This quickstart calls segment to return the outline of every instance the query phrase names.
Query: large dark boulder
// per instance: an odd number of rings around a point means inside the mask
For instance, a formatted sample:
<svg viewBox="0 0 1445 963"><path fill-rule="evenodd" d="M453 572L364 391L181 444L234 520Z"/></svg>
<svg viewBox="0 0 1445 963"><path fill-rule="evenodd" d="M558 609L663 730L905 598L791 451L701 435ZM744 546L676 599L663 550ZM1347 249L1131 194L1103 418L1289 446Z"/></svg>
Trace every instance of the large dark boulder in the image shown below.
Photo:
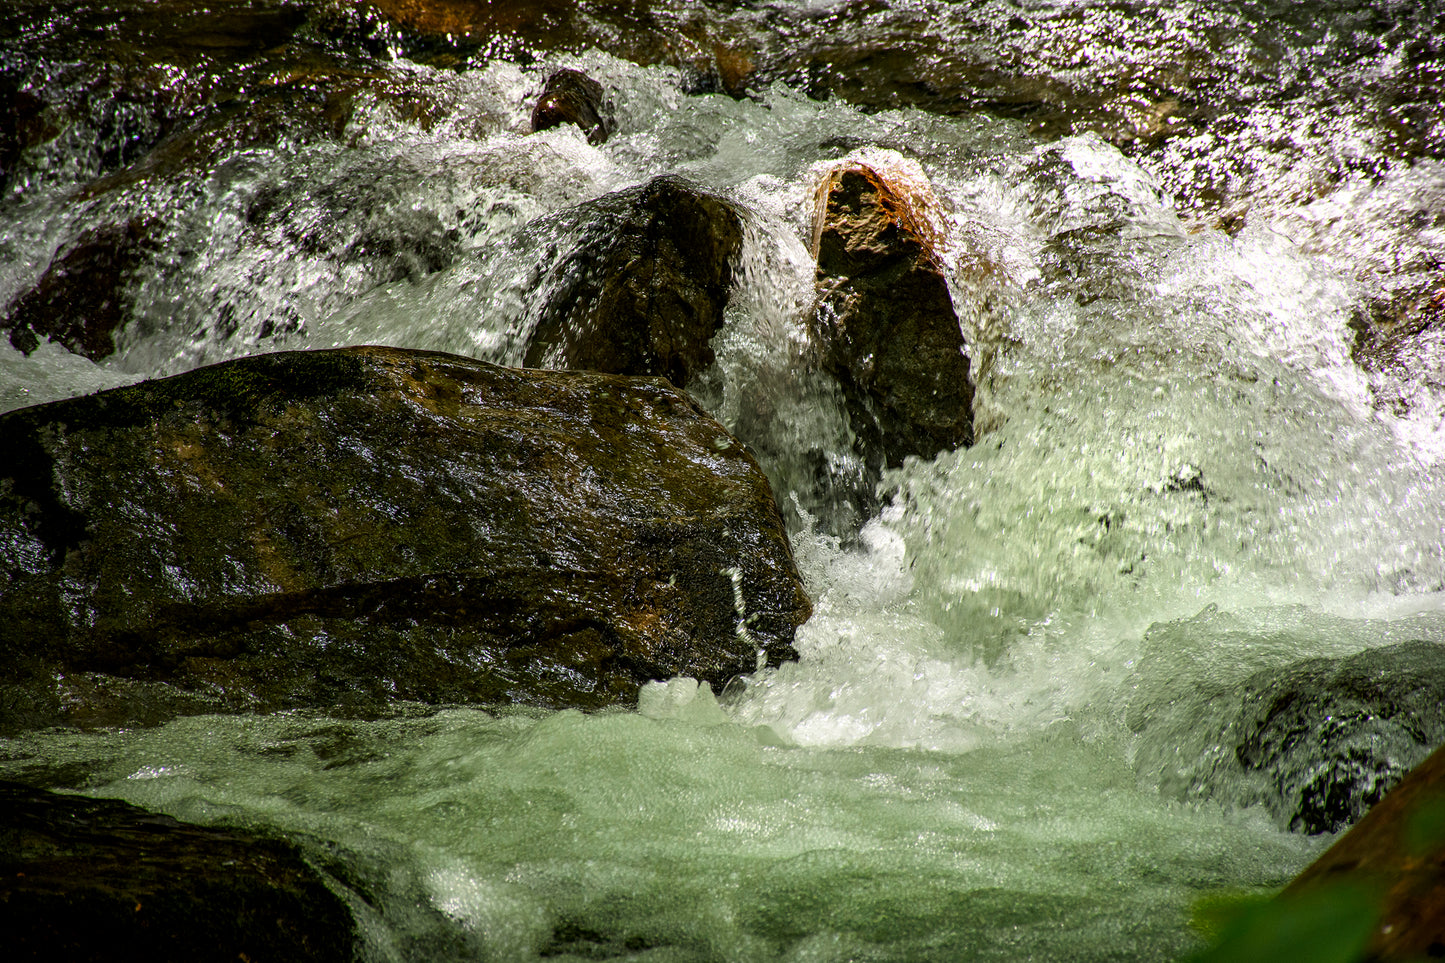
<svg viewBox="0 0 1445 963"><path fill-rule="evenodd" d="M0 731L40 725L154 723L184 712L318 707L369 714L396 700L589 707L631 703L641 682L683 674L722 684L735 674L793 656L792 633L810 612L767 481L749 452L688 398L661 380L508 369L438 353L357 348L259 356L0 416L0 674Z"/></svg>
<svg viewBox="0 0 1445 963"><path fill-rule="evenodd" d="M95 961L130 959L192 963L235 960L350 961L356 958L358 939L349 909L290 843L237 830L197 827L117 801L55 794L12 783L0 783L0 937L8 961Z"/></svg>
<svg viewBox="0 0 1445 963"><path fill-rule="evenodd" d="M868 165L848 164L831 171L819 186L813 245L820 297L811 323L824 369L836 378L844 391L854 432L870 459L897 468L909 454L926 458L973 443L971 364L937 250L938 239L909 196Z"/></svg>
<svg viewBox="0 0 1445 963"><path fill-rule="evenodd" d="M664 376L681 388L715 359L709 340L721 325L731 289L733 263L742 248L742 219L733 204L668 174L634 188L615 192L547 219L533 229L569 239L566 248L539 277L540 312L527 343L524 362L527 367L576 368L619 374Z"/></svg>

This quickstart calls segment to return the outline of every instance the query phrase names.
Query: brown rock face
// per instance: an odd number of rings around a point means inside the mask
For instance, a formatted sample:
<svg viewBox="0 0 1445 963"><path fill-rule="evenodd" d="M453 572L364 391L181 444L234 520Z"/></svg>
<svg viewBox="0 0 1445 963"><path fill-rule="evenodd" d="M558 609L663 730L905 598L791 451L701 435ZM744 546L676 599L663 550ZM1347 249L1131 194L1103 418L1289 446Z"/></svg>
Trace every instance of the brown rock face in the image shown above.
<svg viewBox="0 0 1445 963"><path fill-rule="evenodd" d="M553 73L547 81L531 116L531 125L534 132L553 128L568 123L574 124L586 134L589 143L596 145L605 142L612 132L614 121L607 106L605 91L599 83L580 71L566 68Z"/></svg>
<svg viewBox="0 0 1445 963"><path fill-rule="evenodd" d="M941 451L972 444L972 385L966 348L928 225L913 209L908 198L873 169L860 164L834 170L819 187L813 247L818 266L819 301L812 323L823 367L839 381L848 402L853 429L864 449L879 455L888 466L897 468L908 454L931 459Z"/></svg>
<svg viewBox="0 0 1445 963"><path fill-rule="evenodd" d="M1406 961L1438 958L1445 950L1445 749L1440 749L1418 766L1284 891L1281 898L1288 900L1344 885L1379 894L1380 918L1372 933L1364 958L1376 961Z"/></svg>
<svg viewBox="0 0 1445 963"><path fill-rule="evenodd" d="M660 380L508 369L437 353L362 348L256 356L138 385L0 416L0 545L0 732L51 724L146 724L189 712L317 707L372 714L396 700L596 707L633 701L639 683L682 673L721 684L739 672L790 657L793 631L810 612L766 478L746 450L682 394Z"/></svg>
<svg viewBox="0 0 1445 963"><path fill-rule="evenodd" d="M576 241L542 282L547 290L545 307L528 343L523 364L529 367L574 368L621 374L665 376L680 388L715 359L709 341L721 324L731 288L733 262L742 247L742 220L729 202L699 190L676 176L663 176L640 187L613 193L565 214L565 218L580 225Z"/></svg>
<svg viewBox="0 0 1445 963"><path fill-rule="evenodd" d="M11 783L0 783L0 933L4 934L7 961L105 960L139 956L156 961L245 960L348 961L354 959L358 942L349 910L289 843L230 830L195 827L121 802L54 794Z"/></svg>

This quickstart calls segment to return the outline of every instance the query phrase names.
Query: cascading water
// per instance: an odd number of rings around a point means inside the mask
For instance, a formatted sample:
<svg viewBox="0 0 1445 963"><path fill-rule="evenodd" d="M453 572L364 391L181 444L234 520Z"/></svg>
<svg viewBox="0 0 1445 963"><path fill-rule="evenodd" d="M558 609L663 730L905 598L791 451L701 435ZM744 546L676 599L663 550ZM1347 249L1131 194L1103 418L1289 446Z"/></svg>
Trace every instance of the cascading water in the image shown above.
<svg viewBox="0 0 1445 963"><path fill-rule="evenodd" d="M731 198L745 211L747 237L715 363L690 390L759 454L783 503L816 610L797 638L801 661L737 679L717 695L684 678L644 687L636 713L406 709L377 722L296 715L186 718L152 730L36 733L0 741L0 774L116 797L202 823L234 820L282 829L367 895L352 900L374 959L1173 959L1200 944L1188 921L1199 897L1277 888L1320 852L1328 838L1288 832L1227 744L1232 692L1258 671L1420 639L1445 644L1445 424L1438 333L1415 340L1399 364L1363 370L1351 356L1358 307L1438 268L1445 253L1445 167L1428 156L1391 164L1375 130L1319 92L1389 72L1409 43L1386 30L1372 57L1335 57L1368 18L1353 6L1325 26L1295 25L1271 79L1246 38L1273 14L1246 4L1214 19L1189 4L1100 9L1027 4L1034 32L1000 48L999 63L1048 50L1059 83L1116 82L1107 116L1168 115L1170 106L1129 99L1153 37L1172 50L1211 30L1217 62L1198 76L1281 92L1155 151L1125 153L1098 133L1061 134L971 108L948 117L910 107L869 113L777 82L754 100L688 92L677 69L636 66L595 50L523 67L500 61L458 72L387 60L398 83L424 84L445 109L425 126L382 99L360 100L339 142L297 140L223 156L196 182L137 176L113 191L76 200L98 163L63 139L4 200L0 302L33 284L57 250L94 225L152 217L166 226L148 268L136 274L117 354L97 365L49 343L28 354L0 347L0 404L9 409L260 351L370 343L437 349L518 365L542 274L571 240L567 206L673 171ZM837 389L801 369L815 282L808 242L816 180L843 157L863 158L929 185L940 201L951 280L977 380L976 445L886 473L882 512L853 534L816 487L816 464L854 459ZM578 66L613 96L618 131L597 147L571 126L526 135L529 100L553 67ZM993 270L986 307L968 269L981 259ZM1021 14L986 3L977 30Z"/></svg>

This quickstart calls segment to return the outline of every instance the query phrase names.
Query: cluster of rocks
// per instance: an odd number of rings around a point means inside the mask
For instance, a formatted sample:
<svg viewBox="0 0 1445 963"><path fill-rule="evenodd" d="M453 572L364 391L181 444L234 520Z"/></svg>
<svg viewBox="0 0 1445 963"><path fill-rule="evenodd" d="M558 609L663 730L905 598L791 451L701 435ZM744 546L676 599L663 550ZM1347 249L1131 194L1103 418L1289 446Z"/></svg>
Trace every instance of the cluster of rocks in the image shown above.
<svg viewBox="0 0 1445 963"><path fill-rule="evenodd" d="M641 684L682 674L723 687L733 676L795 657L792 636L811 610L768 479L750 450L683 392L711 363L743 243L746 214L733 202L671 175L548 214L534 227L570 241L539 269L518 370L451 355L380 347L266 354L0 415L0 688L0 734L40 728L157 725L182 714L300 709L375 716L407 703L595 709L634 703ZM72 951L83 958L102 942L166 933L157 958L203 958L217 945L252 958L350 958L353 939L346 907L289 844L232 830L204 831L122 806L12 786L0 791L6 852L0 923L23 956ZM219 10L180 2L208 38L235 32L249 41L209 58L174 42L190 88L178 94L135 75L136 107L115 153L98 156L84 198L107 198L150 178L185 185L230 150L291 138L343 138L352 102L364 94L424 117L443 108L346 54L347 43L385 47L418 30L410 15L483 18L487 29L538 23L535 5L339 5ZM972 442L970 363L937 248L908 189L863 164L830 173L820 189L815 242L820 293L808 363L838 384L872 482L885 466ZM167 227L150 215L92 227L61 247L33 286L14 297L0 319L13 347L29 353L48 340L95 361L110 357L130 320L135 278L152 270ZM88 97L103 97L109 77L80 73L75 103L33 105L12 89L3 176L13 177L69 123L84 128ZM595 145L617 129L607 90L578 70L549 73L529 117L533 132L572 123ZM417 239L362 236L348 253L372 259L379 280L432 272L452 262L457 246L421 230ZM699 72L738 90L747 60L689 34ZM141 57L150 11L138 9L106 42L109 56ZM264 230L274 217L262 192L247 217ZM78 46L95 43L85 23L64 23ZM205 868L219 859L235 871L214 886ZM218 924L198 907L238 906ZM111 921L66 933L64 918ZM476 36L477 24L447 21L448 33ZM246 81L237 88L217 65L227 59ZM572 5L557 5L555 20L577 19Z"/></svg>
<svg viewBox="0 0 1445 963"><path fill-rule="evenodd" d="M745 215L729 200L667 175L548 215L574 240L539 275L523 357L528 371L432 353L373 347L259 356L0 417L0 734L47 726L156 725L179 714L307 708L372 715L400 701L593 709L630 703L647 680L684 674L715 683L793 657L792 637L811 611L767 477L751 452L683 392L711 364L745 234ZM1136 104L1096 104L1053 82L963 55L933 56L937 43L891 12L866 49L821 28L877 15L871 1L794 13L712 4L336 0L244 5L117 0L101 13L77 6L37 43L31 72L60 71L49 101L9 66L0 77L0 188L12 189L68 138L95 142L78 202L107 197L147 179L193 180L236 150L311 139L343 142L356 104L376 100L425 125L450 109L425 83L407 87L369 58L396 49L438 65L603 46L624 59L684 68L692 90L746 95L777 79L872 107L991 108L1053 133L1099 127L1117 143L1149 144L1194 127L1200 109L1149 77ZM229 831L204 831L120 806L0 786L0 924L21 956L92 955L120 933L144 936L158 958L204 958L217 942L250 958L350 958L353 935L347 910L288 844ZM818 287L807 364L838 386L861 465L857 524L884 469L973 443L974 370L926 188L864 162L846 162L820 177L812 242ZM1241 687L1228 764L1264 787L1258 799L1294 830L1334 832L1357 820L1445 737L1440 646L1418 643L1340 661L1318 660L1251 678ZM127 322L134 279L152 263L163 225L135 216L89 228L62 246L35 284L4 305L0 329L24 353L50 340L95 361L111 355ZM571 123L595 146L616 133L615 109L598 81L570 68L548 74L529 117L533 132ZM380 280L440 270L458 254L442 234L362 239ZM1439 291L1431 286L1400 325L1362 324L1360 358L1385 365L1402 340L1438 326ZM237 867L224 890L204 890L217 859ZM1433 950L1395 935L1376 955ZM1366 850L1380 845L1368 819L1357 828ZM107 926L66 926L78 912ZM1354 859L1329 855L1325 875Z"/></svg>

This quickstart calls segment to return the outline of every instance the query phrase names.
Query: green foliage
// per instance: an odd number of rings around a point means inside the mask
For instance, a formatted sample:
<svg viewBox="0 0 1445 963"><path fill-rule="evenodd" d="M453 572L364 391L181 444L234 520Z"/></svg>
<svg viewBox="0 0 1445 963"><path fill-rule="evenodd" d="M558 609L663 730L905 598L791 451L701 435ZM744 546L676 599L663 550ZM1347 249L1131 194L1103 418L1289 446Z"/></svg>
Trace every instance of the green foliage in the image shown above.
<svg viewBox="0 0 1445 963"><path fill-rule="evenodd" d="M1429 857L1445 846L1445 797L1433 797L1421 801L1409 814L1404 830L1404 841L1407 852L1416 857Z"/></svg>
<svg viewBox="0 0 1445 963"><path fill-rule="evenodd" d="M1379 900L1374 890L1352 883L1341 883L1260 903L1245 899L1201 901L1195 908L1195 925L1202 930L1216 924L1212 946L1190 957L1187 963L1355 963L1364 959L1365 948L1379 917Z"/></svg>

